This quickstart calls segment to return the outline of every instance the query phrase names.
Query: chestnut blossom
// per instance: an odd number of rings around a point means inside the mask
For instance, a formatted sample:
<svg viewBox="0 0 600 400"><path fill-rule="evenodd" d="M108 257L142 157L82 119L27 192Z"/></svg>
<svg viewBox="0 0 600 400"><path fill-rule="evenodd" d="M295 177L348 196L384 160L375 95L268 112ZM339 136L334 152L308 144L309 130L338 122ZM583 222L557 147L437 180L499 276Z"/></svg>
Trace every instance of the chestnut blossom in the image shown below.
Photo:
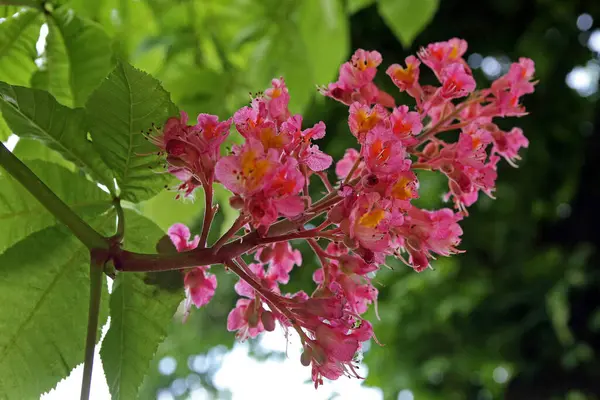
<svg viewBox="0 0 600 400"><path fill-rule="evenodd" d="M503 158L513 167L520 158L519 151L530 144L519 127L504 131L496 124L497 118L526 115L521 97L534 91L534 61L523 57L511 65L507 74L494 81L490 88L478 89L472 72L464 58L468 42L455 38L430 44L400 64L390 65L385 72L395 86L411 97L411 104L396 105L394 98L374 84L383 57L376 51L358 50L340 67L338 80L319 90L322 94L348 106L348 130L356 139L356 148L348 148L334 166L338 182L331 183L326 172L334 160L314 142L327 136L324 122L303 128L303 116L289 112L290 93L283 78L273 79L270 87L223 122L213 115L199 114L196 125L189 126L187 114L168 120L158 134L149 138L166 158L167 170L182 182L178 188L188 197L200 185L206 191L207 199L212 199L212 182L219 182L231 192L230 204L240 212L232 227L210 249L206 245L206 236L192 238L188 228L178 223L169 229L169 236L179 252L191 251L199 246L240 277L234 289L241 296L227 318L227 329L243 340L275 329L276 323L299 334L303 348L301 364L311 367L311 375L316 387L325 379L336 379L343 375L360 378L356 370L356 354L367 340L375 339L372 325L361 316L373 305L376 311L378 288L374 277L387 257L395 257L417 272L425 271L436 257L460 253L461 221L482 193L492 198L498 176L498 165ZM208 264L185 270L186 309L203 306L211 300L217 286L216 277L208 272ZM428 211L419 207L419 170L433 171L446 177L448 188L444 197L454 207ZM311 272L316 287L310 295L304 292L287 293L285 288L303 262L293 239L306 240L319 263ZM222 147L232 124L244 139L225 154ZM311 199L310 184L318 178L328 192L319 199ZM430 68L438 84L423 84L424 67ZM203 226L208 227L216 209L206 209ZM255 261L246 265L250 255ZM301 268L312 268L311 262Z"/></svg>

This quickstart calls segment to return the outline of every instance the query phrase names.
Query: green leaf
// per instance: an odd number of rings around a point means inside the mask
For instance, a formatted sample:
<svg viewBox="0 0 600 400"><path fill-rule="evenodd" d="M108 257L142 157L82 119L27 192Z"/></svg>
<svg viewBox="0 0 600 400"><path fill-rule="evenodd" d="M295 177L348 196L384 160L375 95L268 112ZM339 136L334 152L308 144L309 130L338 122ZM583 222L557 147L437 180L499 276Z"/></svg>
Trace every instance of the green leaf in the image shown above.
<svg viewBox="0 0 600 400"><path fill-rule="evenodd" d="M255 90L263 90L269 85L272 78L283 76L290 93L290 108L293 113L301 113L316 92L315 88L316 82L313 77L312 62L306 55L306 46L302 40L298 40L299 32L295 25L283 25L278 28L277 32L262 39L257 46L252 57L250 73L253 78ZM279 60L274 62L271 60Z"/></svg>
<svg viewBox="0 0 600 400"><path fill-rule="evenodd" d="M78 16L73 11L66 8L61 8L54 11L47 20L49 32L47 38L46 47L43 57L44 63L41 68L40 74L35 77L37 87L48 90L60 103L70 107L79 107L84 105L88 97L112 69L113 65L112 61L111 40L98 24Z"/></svg>
<svg viewBox="0 0 600 400"><path fill-rule="evenodd" d="M35 62L37 54L35 45L39 35L42 22L41 14L33 10L23 10L16 15L10 17L0 25L0 80L16 85L29 86L30 80L33 73L37 68Z"/></svg>
<svg viewBox="0 0 600 400"><path fill-rule="evenodd" d="M161 229L166 230L175 223L183 223L189 226L201 218L204 207L204 198L203 191L199 190L196 192L194 202L186 199L175 199L176 195L173 191L164 191L150 199L139 204L139 209L142 215L148 218L157 224Z"/></svg>
<svg viewBox="0 0 600 400"><path fill-rule="evenodd" d="M36 160L50 162L61 166L73 172L77 172L77 167L71 162L67 160L59 153L53 150L40 141L34 139L20 138L12 153L28 165L30 160Z"/></svg>
<svg viewBox="0 0 600 400"><path fill-rule="evenodd" d="M0 246L0 253L15 243L33 233L52 225L57 224L55 218L19 183L7 174L0 175L0 186L2 190L0 198ZM78 214L88 220L107 210L111 205L111 200L109 195L101 190L93 183L81 176L67 170L56 164L40 161L32 161L27 164L39 178L52 189L54 193Z"/></svg>
<svg viewBox="0 0 600 400"><path fill-rule="evenodd" d="M338 68L348 58L349 48L349 30L348 21L341 0L305 0L300 4L299 17L299 30L306 47L306 56L311 62L313 73L313 79L320 84L325 84L335 79Z"/></svg>
<svg viewBox="0 0 600 400"><path fill-rule="evenodd" d="M29 6L27 7L41 8L42 4L43 1L39 0L9 0L5 2L7 3L12 5ZM4 2L0 2L0 4L3 4Z"/></svg>
<svg viewBox="0 0 600 400"><path fill-rule="evenodd" d="M432 19L438 7L439 0L378 0L378 9L380 14L388 26L405 47L409 47L414 39L427 25Z"/></svg>
<svg viewBox="0 0 600 400"><path fill-rule="evenodd" d="M1 113L0 116L0 142L5 142L12 133L11 129L8 126L2 117Z"/></svg>
<svg viewBox="0 0 600 400"><path fill-rule="evenodd" d="M374 0L348 0L346 4L348 14L354 14L371 5L376 1Z"/></svg>
<svg viewBox="0 0 600 400"><path fill-rule="evenodd" d="M114 186L111 172L102 160L94 147L87 138L87 129L85 125L85 112L81 109L70 109L61 105L48 93L40 90L8 85L0 81L0 110L5 120L14 133L21 137L38 139L59 152L66 158L87 171L92 177L112 190Z"/></svg>
<svg viewBox="0 0 600 400"><path fill-rule="evenodd" d="M55 386L57 382L68 375L75 366L83 361L84 347L87 324L89 288L89 254L87 248L74 237L58 227L52 227L36 233L17 244L0 256L0 299L2 303L0 310L0 399L32 399ZM105 322L107 314L107 296L102 296L100 326Z"/></svg>
<svg viewBox="0 0 600 400"><path fill-rule="evenodd" d="M153 77L124 63L119 63L115 69L90 98L86 106L91 126L93 142L105 161L114 171L121 194L122 199L137 202L150 198L159 192L171 179L169 174L156 172L151 168L160 166L158 158L153 154L158 148L146 140L142 132L150 129L153 123L160 127L169 117L177 115L177 108L171 101L169 95Z"/></svg>
<svg viewBox="0 0 600 400"><path fill-rule="evenodd" d="M110 300L111 326L103 342L100 352L110 392L113 400L137 398L137 393L158 346L166 336L167 329L179 304L183 298L183 290L169 291L145 283L144 274L134 273L121 273L116 278ZM129 210L125 210L126 222L125 248L141 252L153 252L156 243L164 234L157 226L147 219Z"/></svg>

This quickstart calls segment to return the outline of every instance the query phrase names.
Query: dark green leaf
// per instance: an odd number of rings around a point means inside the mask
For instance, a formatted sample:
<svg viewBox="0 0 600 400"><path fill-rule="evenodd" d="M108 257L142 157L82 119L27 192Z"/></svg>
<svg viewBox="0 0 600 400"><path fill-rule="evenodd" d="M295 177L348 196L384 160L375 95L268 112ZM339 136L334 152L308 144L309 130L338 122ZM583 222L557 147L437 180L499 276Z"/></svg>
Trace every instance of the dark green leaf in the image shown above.
<svg viewBox="0 0 600 400"><path fill-rule="evenodd" d="M52 13L47 22L49 31L45 51L43 57L44 63L41 68L41 76L36 76L35 81L38 87L48 90L59 102L70 107L76 107L83 106L89 96L110 71L113 65L112 61L111 40L101 27L96 23L80 17L71 10L64 8L60 8Z"/></svg>
<svg viewBox="0 0 600 400"><path fill-rule="evenodd" d="M4 174L0 178L0 186L2 190L0 198L0 246L0 253L15 243L31 234L49 226L56 224L56 219L19 183L8 175ZM56 164L40 161L32 161L27 164L39 178L59 197L78 214L88 220L95 217L108 209L111 205L110 196L84 177L70 171Z"/></svg>
<svg viewBox="0 0 600 400"><path fill-rule="evenodd" d="M26 10L20 12L16 15L10 17L0 25L0 80L16 85L29 86L30 80L33 73L36 69L35 60L37 54L35 45L39 35L42 22L41 14L34 10Z"/></svg>
<svg viewBox="0 0 600 400"><path fill-rule="evenodd" d="M66 158L87 171L95 179L110 189L114 187L111 171L107 167L94 147L87 138L87 129L85 125L85 112L81 109L70 109L57 103L55 99L46 92L40 90L8 85L0 81L0 109L5 120L14 133L22 137L38 139L59 152Z"/></svg>
<svg viewBox="0 0 600 400"><path fill-rule="evenodd" d="M380 14L386 23L405 47L409 47L414 39L427 25L432 19L438 7L439 0L378 0L378 9Z"/></svg>
<svg viewBox="0 0 600 400"><path fill-rule="evenodd" d="M153 168L160 167L159 160L153 153L159 150L146 140L142 132L150 129L153 123L160 127L169 117L177 115L177 108L171 101L169 95L153 77L124 63L120 63L90 98L86 106L90 121L94 144L106 162L114 171L121 194L121 198L134 202L138 202L149 198L158 193L171 179L169 175L155 172Z"/></svg>
<svg viewBox="0 0 600 400"><path fill-rule="evenodd" d="M89 256L87 248L74 237L64 232L62 228L52 227L36 233L20 242L0 256L0 298L2 302L0 309L0 399L32 399L49 390L60 380L68 375L75 366L83 361L88 311L89 283ZM106 321L108 302L105 289L101 304L100 327Z"/></svg>
<svg viewBox="0 0 600 400"><path fill-rule="evenodd" d="M162 289L157 285L149 285L144 274L132 273L121 273L116 278L110 302L111 326L103 342L100 352L108 384L113 400L137 398L137 393L158 346L166 336L167 329L179 304L183 298L183 290L170 291ZM143 252L154 252L156 244L164 234L157 226L147 219L126 209L126 226L125 249ZM160 274L155 274L153 281L160 278Z"/></svg>

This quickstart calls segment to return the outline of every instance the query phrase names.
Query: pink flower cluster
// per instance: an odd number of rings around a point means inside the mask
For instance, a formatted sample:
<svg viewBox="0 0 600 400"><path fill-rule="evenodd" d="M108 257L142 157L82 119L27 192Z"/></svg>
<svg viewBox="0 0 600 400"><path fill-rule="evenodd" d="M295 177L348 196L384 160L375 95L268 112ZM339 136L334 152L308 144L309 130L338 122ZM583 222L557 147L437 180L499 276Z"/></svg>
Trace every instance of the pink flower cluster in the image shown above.
<svg viewBox="0 0 600 400"><path fill-rule="evenodd" d="M503 158L514 167L520 149L529 145L520 128L503 131L493 122L494 118L526 115L520 97L533 92L533 61L523 58L511 65L509 71L486 89L478 90L472 72L463 58L468 43L459 39L431 44L405 59L405 65L393 64L385 71L397 88L414 99L414 106L397 105L393 97L376 86L374 79L382 59L378 52L359 49L340 69L338 81L320 89L321 93L349 106L348 129L356 138L360 149L348 149L334 168L339 182L331 184L325 171L333 161L312 142L325 136L324 122L302 129L302 116L291 114L288 107L290 96L282 78L272 80L272 87L252 100L251 106L240 109L228 120L220 123L216 116L201 114L196 126L187 126L187 115L166 122L162 134L151 139L165 153L170 172L182 181L180 188L188 197L201 185L209 196L214 181L220 182L233 193L230 203L241 212L233 228L214 244L214 252L235 250L236 235L241 227L258 241L252 249L242 254L232 253L226 267L241 277L234 290L241 296L228 318L227 327L243 340L274 329L277 321L285 329L295 329L305 348L300 362L311 367L315 387L323 382L322 378L335 379L343 374L358 377L353 360L362 343L374 337L371 325L360 316L377 300L377 290L370 280L389 255L397 258L418 272L425 270L436 255L446 256L456 253L462 231L459 223L481 192L492 197L497 177L497 164ZM321 263L312 276L317 287L311 295L301 292L283 295L279 286L288 283L292 269L303 262L299 252L290 245L290 239L306 239ZM412 203L419 197L418 170L438 171L448 178L447 200L452 200L453 209L423 210ZM209 302L216 288L216 278L208 272L208 265L186 271L185 280L188 303L199 307ZM168 232L178 251L189 251L203 241L197 237L190 242L190 231L177 224ZM245 140L224 157L219 150L232 124ZM309 197L310 179L321 179L329 192L316 201ZM439 85L421 84L421 65L428 66ZM288 220L290 228L282 234L272 227ZM255 262L247 264L241 256L253 252ZM311 229L304 224L320 217L319 225ZM213 212L207 211L204 223L209 225Z"/></svg>

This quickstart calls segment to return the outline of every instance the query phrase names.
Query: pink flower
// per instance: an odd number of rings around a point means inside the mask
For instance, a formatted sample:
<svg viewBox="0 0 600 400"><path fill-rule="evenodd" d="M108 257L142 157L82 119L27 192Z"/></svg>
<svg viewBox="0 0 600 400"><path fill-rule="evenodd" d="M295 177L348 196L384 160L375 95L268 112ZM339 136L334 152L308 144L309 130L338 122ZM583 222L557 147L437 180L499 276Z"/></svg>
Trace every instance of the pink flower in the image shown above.
<svg viewBox="0 0 600 400"><path fill-rule="evenodd" d="M464 65L460 63L452 63L445 67L441 72L441 78L442 86L439 91L439 96L444 99L452 99L466 96L474 90L476 86L475 80L472 76L470 71L466 70Z"/></svg>
<svg viewBox="0 0 600 400"><path fill-rule="evenodd" d="M330 84L326 89L321 89L321 93L345 104L349 105L356 101L367 104L371 104L381 100L385 103L390 103L389 95L381 95L377 87L372 82L377 72L377 68L382 60L380 53L373 51L366 51L362 49L358 49L352 57L351 61L343 64L340 68L338 81Z"/></svg>
<svg viewBox="0 0 600 400"><path fill-rule="evenodd" d="M395 85L399 88L401 92L405 91L417 100L417 103L420 103L422 94L419 79L420 72L419 67L421 63L417 58L411 55L405 58L406 68L404 68L398 64L393 64L387 69L386 73L392 80Z"/></svg>
<svg viewBox="0 0 600 400"><path fill-rule="evenodd" d="M441 75L441 71L449 64L459 62L466 64L462 58L467 49L467 41L460 39L454 38L444 42L439 42L430 44L425 48L423 48L417 53L422 62L433 70L438 76Z"/></svg>
<svg viewBox="0 0 600 400"><path fill-rule="evenodd" d="M281 123L291 116L288 107L290 96L283 78L281 78L272 80L272 87L265 90L265 94L268 99L267 105L270 117L274 120Z"/></svg>
<svg viewBox="0 0 600 400"><path fill-rule="evenodd" d="M234 154L223 158L218 162L215 168L215 176L222 184L234 193L244 195L248 195L258 192L264 187L267 180L266 178L274 172L277 164L277 152L271 151L265 154L264 149L261 143L249 138L243 146L234 149Z"/></svg>
<svg viewBox="0 0 600 400"><path fill-rule="evenodd" d="M521 159L517 152L522 148L527 148L529 144L528 139L523 134L522 128L514 128L509 132L505 132L498 129L492 132L494 143L493 151L506 159L512 166L516 166L515 161Z"/></svg>
<svg viewBox="0 0 600 400"><path fill-rule="evenodd" d="M339 179L345 179L356 162L360 157L360 153L356 150L352 148L346 150L344 155L342 159L336 163L336 169L335 167L336 174ZM361 162L355 172L355 176L359 176L364 168L364 162Z"/></svg>
<svg viewBox="0 0 600 400"><path fill-rule="evenodd" d="M185 312L185 320L193 303L198 309L209 302L212 298L215 292L217 285L216 276L208 273L208 266L200 266L192 269L185 273L184 280L186 299L184 306ZM168 235L178 252L185 252L197 248L200 238L197 234L192 241L189 240L191 236L189 228L183 224L178 223L171 226L168 230Z"/></svg>
<svg viewBox="0 0 600 400"><path fill-rule="evenodd" d="M199 245L200 238L197 234L194 238L191 242L190 240L191 234L189 228L185 225L180 223L176 223L168 229L168 235L178 252L183 252L195 249Z"/></svg>
<svg viewBox="0 0 600 400"><path fill-rule="evenodd" d="M349 224L348 231L350 238L356 239L361 246L367 249L378 252L388 249L389 244L388 223L389 213L382 207L386 204L381 202L380 196L376 193L369 193L362 196L357 200L348 220Z"/></svg>
<svg viewBox="0 0 600 400"><path fill-rule="evenodd" d="M351 104L349 111L349 117L348 121L351 132L358 139L359 143L363 143L366 134L376 126L384 122L384 121L388 116L388 112L380 105L376 105L371 108L367 105L356 102Z"/></svg>
<svg viewBox="0 0 600 400"><path fill-rule="evenodd" d="M217 285L217 281L216 276L206 272L208 267L196 267L185 274L184 280L184 284L186 292L186 298L185 309L188 311L192 303L198 308L208 303L212 298L215 292Z"/></svg>
<svg viewBox="0 0 600 400"><path fill-rule="evenodd" d="M413 137L419 134L423 128L423 125L421 121L421 116L416 112L409 112L409 108L404 105L394 109L390 118L390 122L392 126L392 131L396 137L402 141L407 146L412 145L416 142Z"/></svg>
<svg viewBox="0 0 600 400"><path fill-rule="evenodd" d="M300 251L292 248L290 244L285 242L279 242L267 247L259 249L256 254L255 258L264 262L269 262L269 270L268 275L273 276L277 282L284 284L288 283L289 279L289 274L294 265L300 266L302 263L302 257Z"/></svg>
<svg viewBox="0 0 600 400"><path fill-rule="evenodd" d="M261 303L257 303L255 299L250 299L242 298L237 301L236 306L229 314L227 320L227 327L228 331L237 331L236 336L241 340L247 339L248 337L253 338L265 330L261 317L264 311Z"/></svg>
<svg viewBox="0 0 600 400"><path fill-rule="evenodd" d="M362 148L361 152L366 166L369 171L377 175L382 174L388 174L394 171L408 170L410 164L410 160L406 158L406 150L402 143L393 135L392 131L381 127L376 127L368 133Z"/></svg>
<svg viewBox="0 0 600 400"><path fill-rule="evenodd" d="M409 254L409 263L418 273L428 267L432 252L444 256L459 252L456 247L460 242L460 235L462 235L462 230L457 222L463 218L459 213L454 213L449 209L443 209L435 211L429 211L412 207L409 211L404 224L400 227L394 228L394 231L406 239L403 242L406 250Z"/></svg>

